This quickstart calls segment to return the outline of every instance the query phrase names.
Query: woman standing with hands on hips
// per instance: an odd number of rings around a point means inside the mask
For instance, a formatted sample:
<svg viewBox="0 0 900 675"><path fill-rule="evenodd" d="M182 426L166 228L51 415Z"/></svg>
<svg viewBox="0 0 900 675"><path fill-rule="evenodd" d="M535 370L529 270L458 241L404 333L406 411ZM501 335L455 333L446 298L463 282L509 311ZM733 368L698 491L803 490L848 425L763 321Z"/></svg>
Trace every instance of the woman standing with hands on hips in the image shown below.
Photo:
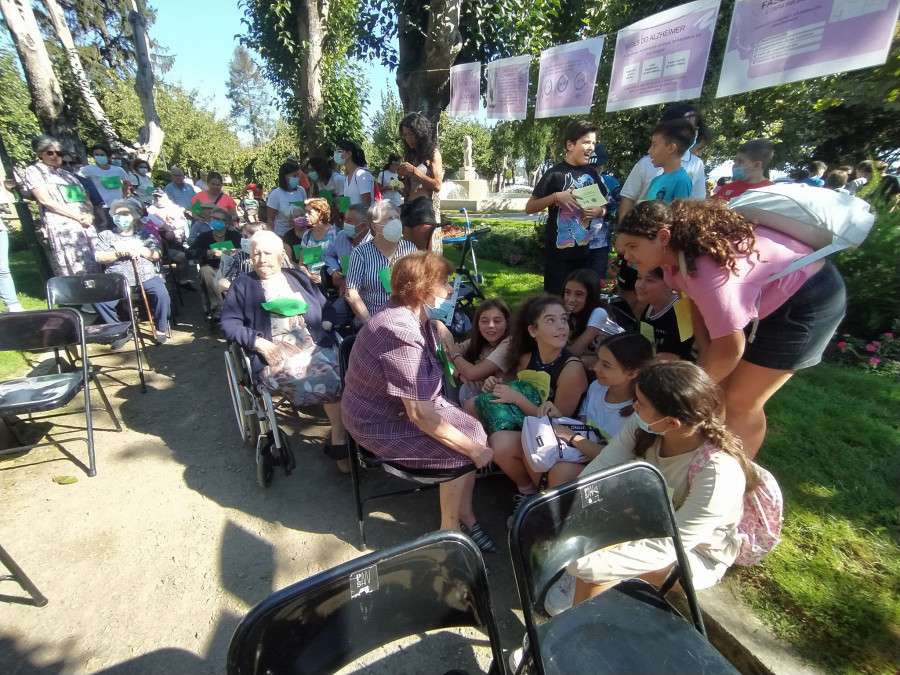
<svg viewBox="0 0 900 675"><path fill-rule="evenodd" d="M652 200L638 204L621 222L616 246L643 276L661 265L667 285L689 296L694 337L699 349L698 363L722 387L726 406L726 424L741 438L747 457L755 457L766 434L765 403L796 371L819 363L824 349L845 314L846 299L843 280L829 261L819 260L772 281L772 277L812 251L810 247L768 227L754 226L719 201L676 201L670 204Z"/></svg>

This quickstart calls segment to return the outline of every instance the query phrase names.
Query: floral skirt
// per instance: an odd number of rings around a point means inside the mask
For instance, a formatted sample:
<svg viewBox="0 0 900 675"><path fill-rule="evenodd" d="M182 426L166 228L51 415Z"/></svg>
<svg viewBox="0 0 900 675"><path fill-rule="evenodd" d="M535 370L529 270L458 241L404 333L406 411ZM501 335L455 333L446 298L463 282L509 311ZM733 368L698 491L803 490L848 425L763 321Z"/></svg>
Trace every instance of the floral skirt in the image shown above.
<svg viewBox="0 0 900 675"><path fill-rule="evenodd" d="M274 366L266 366L261 373L261 384L272 392L284 395L296 406L300 407L337 402L341 399L341 381L340 381L337 350L333 348L324 348L307 342L304 346L292 345L288 347L281 345L285 357L282 362Z"/></svg>

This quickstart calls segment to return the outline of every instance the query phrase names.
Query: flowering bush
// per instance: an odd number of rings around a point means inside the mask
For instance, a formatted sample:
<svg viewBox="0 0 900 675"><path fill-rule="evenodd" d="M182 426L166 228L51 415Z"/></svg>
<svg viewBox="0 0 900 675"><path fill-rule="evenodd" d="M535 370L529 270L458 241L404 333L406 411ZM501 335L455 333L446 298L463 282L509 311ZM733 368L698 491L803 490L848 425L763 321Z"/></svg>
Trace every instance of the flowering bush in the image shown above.
<svg viewBox="0 0 900 675"><path fill-rule="evenodd" d="M518 253L513 253L508 256L507 261L508 264L513 267L516 267L522 264L525 260L525 255Z"/></svg>
<svg viewBox="0 0 900 675"><path fill-rule="evenodd" d="M894 332L883 333L878 340L865 340L845 334L835 340L829 354L832 360L858 366L875 373L893 377L900 373L900 337L894 337L900 334L900 320L894 320Z"/></svg>

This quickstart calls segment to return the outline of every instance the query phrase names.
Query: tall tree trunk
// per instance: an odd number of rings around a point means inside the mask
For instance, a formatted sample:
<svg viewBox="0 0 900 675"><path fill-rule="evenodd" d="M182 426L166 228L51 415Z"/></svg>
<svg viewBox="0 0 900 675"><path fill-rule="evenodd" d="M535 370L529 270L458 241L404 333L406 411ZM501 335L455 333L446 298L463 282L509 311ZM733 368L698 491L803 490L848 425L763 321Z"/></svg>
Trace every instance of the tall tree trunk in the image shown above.
<svg viewBox="0 0 900 675"><path fill-rule="evenodd" d="M63 11L57 0L43 0L55 32L65 51L80 94L89 112L97 124L107 145L111 148L121 148L122 144L120 139L102 107L93 92L89 81L86 75Z"/></svg>
<svg viewBox="0 0 900 675"><path fill-rule="evenodd" d="M330 0L300 0L298 4L297 21L297 34L299 42L306 46L306 52L303 56L299 74L298 90L295 91L295 97L301 104L308 151L310 156L323 154L323 139L320 132L320 126L324 116L324 103L322 89L323 67L323 43L330 10Z"/></svg>
<svg viewBox="0 0 900 675"><path fill-rule="evenodd" d="M145 20L140 10L144 10L144 0L131 0L132 9L128 14L128 19L132 28L137 66L135 89L141 104L145 125L140 128L135 146L138 155L152 165L159 154L162 146L164 134L159 116L155 107L154 92L154 79L150 57L149 39Z"/></svg>
<svg viewBox="0 0 900 675"><path fill-rule="evenodd" d="M63 97L59 81L54 71L29 0L0 0L0 10L9 29L24 71L32 102L31 107L43 132L54 136L66 147L84 155L84 147L78 135L76 122Z"/></svg>
<svg viewBox="0 0 900 675"><path fill-rule="evenodd" d="M399 93L405 112L420 111L437 126L441 112L449 102L449 69L454 63L462 47L462 40L459 28L461 0L433 0L428 7L427 25L416 25L405 9L404 3L398 3L398 25L399 63L397 71L397 81Z"/></svg>

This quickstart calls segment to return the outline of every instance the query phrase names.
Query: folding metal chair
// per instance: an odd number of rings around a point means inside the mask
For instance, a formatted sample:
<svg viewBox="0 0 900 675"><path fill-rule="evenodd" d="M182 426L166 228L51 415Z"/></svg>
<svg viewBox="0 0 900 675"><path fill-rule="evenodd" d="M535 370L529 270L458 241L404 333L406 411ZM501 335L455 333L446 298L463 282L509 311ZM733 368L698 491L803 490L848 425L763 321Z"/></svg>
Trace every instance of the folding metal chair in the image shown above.
<svg viewBox="0 0 900 675"><path fill-rule="evenodd" d="M123 338L131 338L134 344L136 366L103 366L101 372L107 373L124 370L138 370L142 393L146 392L145 380L137 322L131 298L131 291L125 278L118 274L94 274L77 276L60 276L49 279L46 285L48 308L57 305L73 305L92 304L117 301L126 303L130 321L107 324L103 323L85 326L85 336L87 344L107 344ZM73 359L73 365L77 360L77 354ZM94 355L95 365L98 355Z"/></svg>
<svg viewBox="0 0 900 675"><path fill-rule="evenodd" d="M7 575L0 575L0 581L6 581L11 580L15 581L31 596L33 604L38 607L42 607L49 603L47 599L4 548L0 544L0 563L11 573Z"/></svg>
<svg viewBox="0 0 900 675"><path fill-rule="evenodd" d="M528 500L516 513L510 532L510 550L527 632L528 648L518 671L545 674L590 673L737 674L737 670L707 641L701 614L664 479L657 469L646 463L632 463L603 472L584 476ZM543 601L552 583L561 576L567 565L588 554L624 542L659 538L673 539L678 563L660 590L638 578L626 581L549 619L544 616ZM692 622L686 621L664 597L677 581L682 585L690 610Z"/></svg>
<svg viewBox="0 0 900 675"><path fill-rule="evenodd" d="M488 635L493 659L491 672L506 673L499 635L492 610L486 571L481 553L471 540L457 532L434 532L413 541L386 550L374 552L315 575L273 594L251 610L238 626L231 641L227 661L227 675L245 675L267 673L289 673L293 675L334 672L362 656L402 638L436 630L461 627L475 627ZM447 669L447 655L437 653L431 667L419 672L442 672Z"/></svg>
<svg viewBox="0 0 900 675"><path fill-rule="evenodd" d="M368 502L389 497L411 494L439 487L440 483L457 478L459 473L436 474L432 472L418 472L393 462L385 462L358 444L348 432L348 448L350 456L350 472L360 537L360 550L366 550L367 546L365 530L365 506ZM360 470L379 467L395 476L417 484L413 487L374 494L362 498L360 486ZM342 386L349 366L350 355L356 336L352 335L343 339L339 347L339 361Z"/></svg>
<svg viewBox="0 0 900 675"><path fill-rule="evenodd" d="M28 415L30 421L75 414L71 412L55 413L34 418L30 415L63 408L82 390L84 397L84 412L87 436L67 440L83 440L88 444L89 458L88 476L96 476L96 469L89 386L91 375L81 314L71 308L56 309L0 314L0 351L24 351L61 349L71 346L79 346L84 354L78 371L14 379L0 382L0 415L19 446L0 451L0 455L17 453L37 447L52 445L62 448L61 442L56 440L32 444L23 444L10 421L11 417Z"/></svg>

